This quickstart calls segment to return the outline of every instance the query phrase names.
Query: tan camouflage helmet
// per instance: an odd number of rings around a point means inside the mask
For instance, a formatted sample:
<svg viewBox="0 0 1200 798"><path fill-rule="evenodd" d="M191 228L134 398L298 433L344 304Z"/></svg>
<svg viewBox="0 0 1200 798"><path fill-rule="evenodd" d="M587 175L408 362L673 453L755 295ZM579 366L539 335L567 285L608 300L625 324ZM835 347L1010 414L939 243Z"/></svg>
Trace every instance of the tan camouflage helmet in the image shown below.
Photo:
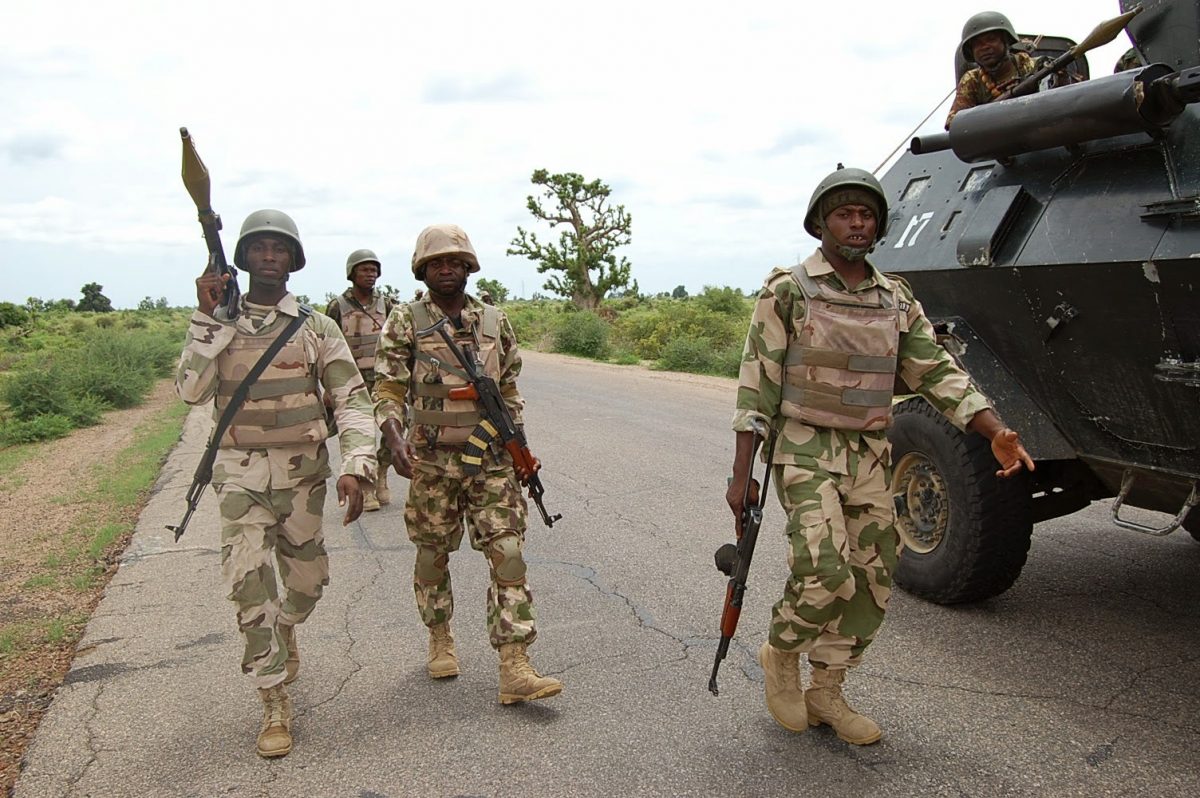
<svg viewBox="0 0 1200 798"><path fill-rule="evenodd" d="M372 250L363 248L354 251L347 257L346 266L346 278L351 279L355 266L364 263L373 263L376 265L378 274L382 275L382 269L380 260Z"/></svg>
<svg viewBox="0 0 1200 798"><path fill-rule="evenodd" d="M297 225L291 217L281 211L272 209L264 209L253 212L247 216L241 228L235 247L234 262L237 267L245 269L245 246L248 239L258 234L270 233L288 239L294 243L293 262L290 271L296 271L302 268L306 262L304 251L299 236Z"/></svg>
<svg viewBox="0 0 1200 798"><path fill-rule="evenodd" d="M423 268L426 262L445 255L457 255L468 264L470 274L480 271L478 259L467 234L458 225L448 224L438 224L427 227L419 233L412 259L412 272L417 279L423 279Z"/></svg>
<svg viewBox="0 0 1200 798"><path fill-rule="evenodd" d="M839 163L839 168L822 179L811 196L804 221L804 229L815 238L821 239L819 227L824 217L821 210L827 205L823 201L827 196L837 193L837 197L829 196L832 201L842 200L835 207L844 204L868 204L872 196L878 200L878 207L874 208L877 222L876 239L882 238L885 233L888 209L886 197L880 184L873 174L861 169L844 167Z"/></svg>

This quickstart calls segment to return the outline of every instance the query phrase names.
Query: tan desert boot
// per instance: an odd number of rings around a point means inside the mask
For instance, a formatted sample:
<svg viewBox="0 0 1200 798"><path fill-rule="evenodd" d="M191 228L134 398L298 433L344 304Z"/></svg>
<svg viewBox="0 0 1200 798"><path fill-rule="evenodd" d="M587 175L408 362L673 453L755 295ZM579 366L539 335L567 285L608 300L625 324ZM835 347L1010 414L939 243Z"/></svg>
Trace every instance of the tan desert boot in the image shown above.
<svg viewBox="0 0 1200 798"><path fill-rule="evenodd" d="M499 699L502 704L509 704L545 698L557 695L562 691L562 683L554 678L542 676L533 667L527 655L525 643L508 643L500 646L499 651L500 662L499 667L500 678Z"/></svg>
<svg viewBox="0 0 1200 798"><path fill-rule="evenodd" d="M455 649L454 639L448 622L430 627L429 650L427 668L430 677L436 679L459 676L460 670Z"/></svg>
<svg viewBox="0 0 1200 798"><path fill-rule="evenodd" d="M292 746L292 737L290 733L290 725L292 717L292 706L284 685L280 684L271 688L259 689L259 694L264 706L264 716L261 730L257 738L257 753L264 758L279 757L289 754Z"/></svg>
<svg viewBox="0 0 1200 798"><path fill-rule="evenodd" d="M375 487L369 483L361 483L361 487L363 495L363 510L367 512L376 511L380 510L380 504L377 497Z"/></svg>
<svg viewBox="0 0 1200 798"><path fill-rule="evenodd" d="M283 684L290 684L297 680L300 666L300 656L296 639L295 626L281 623L279 627L282 636L288 653L285 663L286 675Z"/></svg>
<svg viewBox="0 0 1200 798"><path fill-rule="evenodd" d="M765 697L767 706L774 719L783 727L797 733L807 731L810 722L806 708L805 696L800 684L799 653L783 651L775 648L768 641L760 647L758 658L765 675Z"/></svg>
<svg viewBox="0 0 1200 798"><path fill-rule="evenodd" d="M875 721L854 711L843 698L841 687L845 674L845 669L829 670L813 667L813 686L806 691L804 696L810 723L815 726L823 723L832 727L840 739L855 745L867 745L877 742L882 736L881 729Z"/></svg>
<svg viewBox="0 0 1200 798"><path fill-rule="evenodd" d="M391 500L390 491L387 480L387 468L380 467L375 488L376 501L381 505L389 505Z"/></svg>

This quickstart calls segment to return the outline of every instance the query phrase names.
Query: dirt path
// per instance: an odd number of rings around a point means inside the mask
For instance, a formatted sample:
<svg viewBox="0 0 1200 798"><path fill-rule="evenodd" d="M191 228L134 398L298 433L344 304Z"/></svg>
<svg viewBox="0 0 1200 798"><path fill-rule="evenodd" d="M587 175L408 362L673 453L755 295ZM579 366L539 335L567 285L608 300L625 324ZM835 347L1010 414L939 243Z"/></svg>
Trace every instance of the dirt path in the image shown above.
<svg viewBox="0 0 1200 798"><path fill-rule="evenodd" d="M93 510L86 498L97 487L97 473L134 442L135 429L177 400L170 380L161 381L143 406L106 414L101 424L74 432L68 437L45 444L28 461L0 479L0 626L54 617L87 620L109 580L107 576L82 583L63 577L44 585L47 565L69 548L68 537L89 519L85 515ZM6 656L0 648L0 795L8 795L17 776L20 757L74 656L74 645L65 641L60 645L41 645ZM110 548L110 559L118 555L127 542L123 538ZM102 567L110 573L116 565L106 562L82 567Z"/></svg>

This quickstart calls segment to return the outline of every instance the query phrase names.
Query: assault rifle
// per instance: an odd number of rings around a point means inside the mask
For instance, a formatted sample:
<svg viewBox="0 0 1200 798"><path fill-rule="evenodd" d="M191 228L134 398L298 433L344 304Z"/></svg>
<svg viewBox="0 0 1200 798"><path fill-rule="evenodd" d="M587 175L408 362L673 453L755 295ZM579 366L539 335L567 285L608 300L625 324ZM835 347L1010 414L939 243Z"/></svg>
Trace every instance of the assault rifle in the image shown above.
<svg viewBox="0 0 1200 798"><path fill-rule="evenodd" d="M717 676L721 663L726 656L739 620L747 584L748 573L762 519L776 436L769 432L770 438L767 451L767 463L761 489L750 473L747 479L740 522L741 533L736 544L727 543L718 548L714 556L715 564L718 570L730 577L720 623L721 635L708 687L714 696L718 695ZM754 458L764 437L765 429L755 429L750 456L750 470L753 471Z"/></svg>
<svg viewBox="0 0 1200 798"><path fill-rule="evenodd" d="M211 184L208 171L198 153L186 127L180 127L180 133L183 148L182 163L182 179L197 208L200 222L209 254L209 269L220 275L230 275L225 285L221 306L224 310L224 317L231 321L238 317L240 292L236 279L237 271L226 260L219 232L222 228L221 217L212 210L210 198Z"/></svg>
<svg viewBox="0 0 1200 798"><path fill-rule="evenodd" d="M469 474L478 473L482 464L482 457L489 444L498 434L504 447L512 457L518 476L527 488L546 526L551 527L563 515L548 513L543 502L544 488L537 474L540 465L529 449L523 433L516 425L494 379L482 373L479 364L456 344L447 329L450 319L444 318L426 329L417 331L416 335L422 337L436 332L441 336L462 367L462 375L468 381L468 385L448 390L448 398L455 400L472 400L478 403L482 417L465 447L463 455L464 471ZM439 364L442 369L447 368L446 364Z"/></svg>

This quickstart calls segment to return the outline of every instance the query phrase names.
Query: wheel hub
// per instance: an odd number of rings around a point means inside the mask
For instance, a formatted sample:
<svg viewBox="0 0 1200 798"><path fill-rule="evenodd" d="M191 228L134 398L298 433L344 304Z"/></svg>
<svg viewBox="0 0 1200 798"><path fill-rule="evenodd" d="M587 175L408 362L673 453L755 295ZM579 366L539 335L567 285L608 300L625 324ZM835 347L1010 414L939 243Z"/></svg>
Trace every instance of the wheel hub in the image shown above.
<svg viewBox="0 0 1200 798"><path fill-rule="evenodd" d="M897 504L896 524L898 532L907 548L918 553L929 553L938 547L945 538L950 506L948 490L944 480L932 462L924 455L917 452L911 452L902 457L893 470L891 489Z"/></svg>

